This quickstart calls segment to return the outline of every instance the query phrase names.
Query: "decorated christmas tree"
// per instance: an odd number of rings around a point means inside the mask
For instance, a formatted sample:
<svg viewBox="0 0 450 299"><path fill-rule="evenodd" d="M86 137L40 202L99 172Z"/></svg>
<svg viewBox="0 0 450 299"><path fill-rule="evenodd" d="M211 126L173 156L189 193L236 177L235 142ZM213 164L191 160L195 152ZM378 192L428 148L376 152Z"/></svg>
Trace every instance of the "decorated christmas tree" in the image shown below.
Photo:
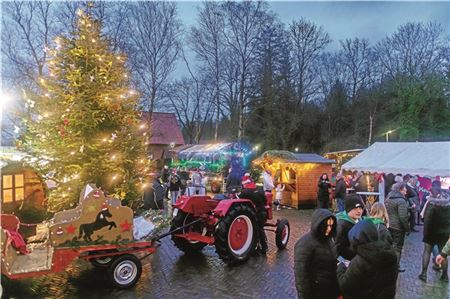
<svg viewBox="0 0 450 299"><path fill-rule="evenodd" d="M125 65L126 57L121 54L113 53L109 42L101 33L101 24L82 11L78 11L77 29L69 35L56 38L54 49L45 49L49 52L48 75L38 79L40 87L38 91L24 91L26 111L24 118L24 133L18 141L19 148L30 154L29 163L46 179L56 182L56 188L51 190L48 199L49 210L56 211L73 206L78 200L81 188L88 183L94 183L106 191L117 196L129 204L139 198L144 184L143 180L149 169L145 148L147 140L139 120L138 101L138 94L132 89Z"/></svg>

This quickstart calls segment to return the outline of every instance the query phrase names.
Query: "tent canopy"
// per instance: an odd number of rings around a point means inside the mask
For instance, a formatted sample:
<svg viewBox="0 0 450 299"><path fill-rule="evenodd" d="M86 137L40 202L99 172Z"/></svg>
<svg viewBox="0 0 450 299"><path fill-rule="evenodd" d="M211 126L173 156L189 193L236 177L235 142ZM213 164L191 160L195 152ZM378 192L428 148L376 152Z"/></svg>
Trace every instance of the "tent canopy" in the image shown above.
<svg viewBox="0 0 450 299"><path fill-rule="evenodd" d="M395 142L387 143L377 142L349 161L342 166L343 170L351 171L378 172L398 174L396 173L424 176L439 176L446 177L450 176L450 142Z"/></svg>

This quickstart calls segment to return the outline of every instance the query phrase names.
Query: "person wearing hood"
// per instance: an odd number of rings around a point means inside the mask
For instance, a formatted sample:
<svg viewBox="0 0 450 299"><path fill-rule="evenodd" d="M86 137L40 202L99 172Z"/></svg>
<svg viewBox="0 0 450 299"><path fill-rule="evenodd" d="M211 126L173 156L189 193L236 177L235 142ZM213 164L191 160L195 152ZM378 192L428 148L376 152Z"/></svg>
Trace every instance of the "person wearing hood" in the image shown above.
<svg viewBox="0 0 450 299"><path fill-rule="evenodd" d="M368 219L364 219L356 224L349 232L349 236L350 244L357 254L350 263L348 267L342 261L337 268L337 278L340 289L345 299L368 299L394 299L396 291L396 283L398 274L397 267L397 258L395 250L390 246L379 239L376 226Z"/></svg>
<svg viewBox="0 0 450 299"><path fill-rule="evenodd" d="M350 248L350 244L348 238L348 233L353 226L361 219L364 207L364 205L359 195L355 194L348 194L345 199L345 211L337 214L337 227L336 246L337 254L347 260L351 260L355 255L356 253Z"/></svg>
<svg viewBox="0 0 450 299"><path fill-rule="evenodd" d="M386 202L386 207L388 214L390 222L389 231L393 239L397 254L398 262L398 269L400 273L406 271L400 267L400 263L402 251L403 246L406 233L409 233L410 227L409 223L408 210L408 204L405 198L406 192L407 194L406 184L402 182L398 182L392 186L392 191L388 195Z"/></svg>
<svg viewBox="0 0 450 299"><path fill-rule="evenodd" d="M336 276L337 261L332 239L336 231L336 218L328 209L317 209L313 214L311 220L311 230L296 242L294 254L294 267L296 286L299 298L304 299L337 299L338 291Z"/></svg>
<svg viewBox="0 0 450 299"><path fill-rule="evenodd" d="M450 199L436 187L431 187L431 196L428 196L428 204L425 212L423 236L424 248L422 259L422 271L418 278L426 283L427 277L427 271L433 246L437 245L439 251L442 251L450 234ZM447 282L449 281L448 274L448 262L446 261L442 263L442 273L441 280Z"/></svg>

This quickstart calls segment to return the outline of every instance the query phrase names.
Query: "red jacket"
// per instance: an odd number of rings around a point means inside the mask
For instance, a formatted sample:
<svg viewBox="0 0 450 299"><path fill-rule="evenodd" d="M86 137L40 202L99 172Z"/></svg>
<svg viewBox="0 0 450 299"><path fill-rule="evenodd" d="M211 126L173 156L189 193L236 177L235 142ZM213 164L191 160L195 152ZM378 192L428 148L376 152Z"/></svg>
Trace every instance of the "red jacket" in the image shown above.
<svg viewBox="0 0 450 299"><path fill-rule="evenodd" d="M256 185L252 178L249 176L243 176L242 179L242 185L244 189L256 189Z"/></svg>

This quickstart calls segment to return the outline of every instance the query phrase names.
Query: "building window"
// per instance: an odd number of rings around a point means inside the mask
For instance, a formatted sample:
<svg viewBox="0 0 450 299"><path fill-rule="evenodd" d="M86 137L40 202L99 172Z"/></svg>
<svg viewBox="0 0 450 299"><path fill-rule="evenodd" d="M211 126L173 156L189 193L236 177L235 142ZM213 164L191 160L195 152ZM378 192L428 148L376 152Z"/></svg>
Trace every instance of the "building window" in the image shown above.
<svg viewBox="0 0 450 299"><path fill-rule="evenodd" d="M1 184L2 188L2 203L8 203L16 201L20 201L24 200L24 194L25 196L24 187L24 174L11 174L7 175L2 175L2 180Z"/></svg>

